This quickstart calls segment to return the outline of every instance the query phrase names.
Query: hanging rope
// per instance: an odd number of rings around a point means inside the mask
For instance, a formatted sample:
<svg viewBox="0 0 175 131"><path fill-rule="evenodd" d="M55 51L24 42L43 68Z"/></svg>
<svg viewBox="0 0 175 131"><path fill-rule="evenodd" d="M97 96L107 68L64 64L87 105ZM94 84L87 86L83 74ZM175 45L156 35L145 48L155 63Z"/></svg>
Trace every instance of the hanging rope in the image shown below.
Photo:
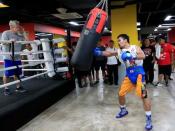
<svg viewBox="0 0 175 131"><path fill-rule="evenodd" d="M101 0L96 6L96 8L101 8L100 12L99 13L100 15L103 10L108 14L108 0ZM108 15L107 18L108 20Z"/></svg>

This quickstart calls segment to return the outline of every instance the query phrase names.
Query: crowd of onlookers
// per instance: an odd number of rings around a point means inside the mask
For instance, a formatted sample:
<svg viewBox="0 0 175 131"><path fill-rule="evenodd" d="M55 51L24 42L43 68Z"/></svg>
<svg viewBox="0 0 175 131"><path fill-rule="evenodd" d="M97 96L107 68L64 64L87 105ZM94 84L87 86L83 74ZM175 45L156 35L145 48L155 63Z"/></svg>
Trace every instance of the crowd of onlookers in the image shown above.
<svg viewBox="0 0 175 131"><path fill-rule="evenodd" d="M151 84L155 86L162 86L162 82L166 84L166 86L168 85L168 81L174 79L172 78L171 77L171 73L174 72L175 66L175 56L174 58L175 50L175 46L172 44L167 42L164 36L159 36L154 39L155 38L146 38L142 41L142 45L141 48L143 51L145 55L145 59L143 61L143 65L145 72L145 76L146 84ZM118 68L121 64L121 62L117 56L112 56L108 57L102 56L95 56L94 55L93 60L91 67L89 71L81 71L74 69L74 72L75 76L78 80L78 84L80 88L85 87L87 86L89 81L90 86L93 86L99 83L99 79L100 75L99 71L101 70L102 74L102 79L105 84L113 85L113 84L117 86L119 84L118 81ZM111 40L106 44L104 44L101 39L97 44L97 48L98 48L102 51L106 50L111 52L117 50L117 48L115 45L113 40ZM158 81L153 83L153 82L155 78L154 73L156 65L158 68ZM76 44L74 41L73 46L72 53L75 48Z"/></svg>
<svg viewBox="0 0 175 131"><path fill-rule="evenodd" d="M153 84L154 76L155 65L159 66L158 67L158 82L154 85L158 86L162 86L163 81L165 82L166 86L168 85L168 81L171 80L172 80L171 75L172 72L174 72L175 54L175 47L172 43L168 43L166 40L165 36L159 36L155 38L157 39L147 39L149 38L144 39L142 47L142 49L144 52L146 57L145 58L143 62L143 64L146 74L146 83L150 83Z"/></svg>

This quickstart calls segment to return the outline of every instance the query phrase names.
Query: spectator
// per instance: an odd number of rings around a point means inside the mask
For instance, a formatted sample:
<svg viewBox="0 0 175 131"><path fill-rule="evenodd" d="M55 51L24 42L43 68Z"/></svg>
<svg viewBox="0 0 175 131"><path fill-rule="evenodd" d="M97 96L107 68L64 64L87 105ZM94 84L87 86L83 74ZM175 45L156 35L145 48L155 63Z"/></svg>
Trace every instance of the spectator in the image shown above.
<svg viewBox="0 0 175 131"><path fill-rule="evenodd" d="M143 61L143 65L145 72L145 77L147 85L149 83L153 84L154 75L154 71L155 55L155 49L154 47L150 45L150 41L147 37L143 42L143 44L141 48L143 51L145 55L145 59Z"/></svg>
<svg viewBox="0 0 175 131"><path fill-rule="evenodd" d="M160 47L161 45L160 58L158 60L159 76L157 86L161 86L163 85L159 82L161 82L163 77L164 77L166 85L167 87L168 85L168 80L171 74L171 67L172 61L171 63L172 57L171 59L172 55L173 49L171 44L165 42L165 38L162 36L158 39L160 39Z"/></svg>
<svg viewBox="0 0 175 131"><path fill-rule="evenodd" d="M18 68L14 69L5 71L3 78L3 83L5 84L9 82L9 77L13 76L14 77L14 81L15 80L21 79L18 77L20 76L22 72L21 68L18 67L18 65L21 65L21 58L19 54L15 54L13 59L11 55L5 55L3 56L5 68L12 67L10 66L15 66ZM2 33L2 40L19 41L28 40L28 39L24 30L20 25L19 21L15 20L10 20L9 24L10 30L7 30ZM27 91L21 86L21 83L17 83L19 84L16 84L16 92L23 92ZM10 44L6 43L8 44L3 44L3 51L6 52L12 51ZM16 52L20 52L21 50L22 44L18 43L14 44L14 51ZM8 87L5 87L4 90L4 95L10 95L10 91Z"/></svg>
<svg viewBox="0 0 175 131"><path fill-rule="evenodd" d="M114 81L115 86L116 85L118 85L118 60L116 59L119 59L115 56L109 56L111 57L107 57L107 62L108 76L109 84L112 85ZM112 40L110 40L108 48L107 47L106 51L115 52L117 51L117 48L114 47L114 41Z"/></svg>

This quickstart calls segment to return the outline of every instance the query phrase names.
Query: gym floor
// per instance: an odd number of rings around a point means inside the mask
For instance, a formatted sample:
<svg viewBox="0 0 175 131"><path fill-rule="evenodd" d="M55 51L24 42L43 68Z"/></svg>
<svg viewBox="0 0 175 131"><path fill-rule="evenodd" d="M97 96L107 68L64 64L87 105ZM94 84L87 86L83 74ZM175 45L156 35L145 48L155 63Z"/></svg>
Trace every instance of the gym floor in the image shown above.
<svg viewBox="0 0 175 131"><path fill-rule="evenodd" d="M100 83L95 87L78 88L58 102L46 110L34 119L19 129L18 131L129 131L127 130L134 131L144 131L145 119L145 113L143 109L141 100L135 96L134 92L127 95L126 99L128 100L126 104L129 111L129 114L125 117L121 119L116 119L115 116L119 109L118 99L117 97L118 87L105 85L101 80ZM162 86L164 87L155 87L152 85L148 85L149 95L152 101L152 110L153 126L153 131L174 131L175 129L175 94L175 82L174 80L170 82L168 87ZM171 75L175 80L175 72Z"/></svg>

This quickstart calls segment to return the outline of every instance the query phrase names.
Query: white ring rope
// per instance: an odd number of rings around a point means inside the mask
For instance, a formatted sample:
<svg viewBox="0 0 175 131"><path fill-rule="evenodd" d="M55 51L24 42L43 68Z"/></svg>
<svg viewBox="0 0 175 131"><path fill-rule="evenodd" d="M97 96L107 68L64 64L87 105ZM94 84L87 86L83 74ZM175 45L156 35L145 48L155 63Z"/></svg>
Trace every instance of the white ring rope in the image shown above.
<svg viewBox="0 0 175 131"><path fill-rule="evenodd" d="M31 66L35 66L39 64L45 63L44 60L43 62L39 62L35 64L30 64L18 65L19 69L20 68ZM0 71L5 71L15 69L18 67L14 66L10 66L12 67L8 67L6 68L0 69Z"/></svg>
<svg viewBox="0 0 175 131"><path fill-rule="evenodd" d="M21 81L24 81L29 80L42 75L47 74L51 72L55 72L53 71L48 71L41 73L31 76L21 79ZM0 84L0 88L1 88L13 85L14 84L20 83L20 80L16 80L16 81L11 82L1 85ZM63 72L68 71L68 67L59 67L61 68L57 68L57 72Z"/></svg>
<svg viewBox="0 0 175 131"><path fill-rule="evenodd" d="M56 72L67 72L68 71L68 67L60 67L56 69ZM21 69L24 71L47 71L47 69Z"/></svg>
<svg viewBox="0 0 175 131"><path fill-rule="evenodd" d="M27 44L35 44L40 45L42 43L38 40L34 40L36 41L14 41L15 42L13 43L24 44L22 45ZM11 44L13 41L11 40L0 40L0 43L3 44Z"/></svg>
<svg viewBox="0 0 175 131"><path fill-rule="evenodd" d="M40 45L42 42L39 40L36 40L32 41L14 41L15 43L26 44L35 44ZM58 44L62 42L65 42L65 39L63 38L56 38L58 39L54 39L51 41L55 44ZM8 44L12 43L12 40L0 40L0 43L3 44Z"/></svg>
<svg viewBox="0 0 175 131"><path fill-rule="evenodd" d="M34 66L38 64L41 64L47 62L53 62L53 60L49 60L39 59L37 60L21 60L21 62L38 62L35 64L27 64L19 65L20 69L22 67L30 66ZM64 58L58 58L56 59L56 63L62 62L66 62L67 61L67 57L62 57ZM0 69L0 71L6 70L7 69L7 70L14 69L15 69L16 66L12 66L5 69ZM4 61L0 61L2 63L4 63Z"/></svg>
<svg viewBox="0 0 175 131"><path fill-rule="evenodd" d="M47 71L47 69L22 69L22 71Z"/></svg>
<svg viewBox="0 0 175 131"><path fill-rule="evenodd" d="M46 69L21 69L24 71L45 71L45 72L38 74L25 78L21 79L21 81L25 81L42 75L47 74L51 77L54 76L55 72L61 72L65 72L69 71L68 67L60 67L56 69L56 71L54 69L53 64L54 60L51 54L51 50L47 50L50 49L49 42L49 40L47 39L40 39L42 40L28 41L14 41L14 44L18 43L23 44L35 44L39 45L42 44L42 46L43 50L41 51L33 52L35 51L27 52L13 52L15 54L25 55L32 54L38 54L43 53L44 57L44 59L32 60L21 60L21 62L35 62L37 63L28 64L18 65L18 67L17 66L13 66L2 69L0 69L0 71L5 71L14 69L19 68L17 67L21 68L31 66L35 66L39 64L45 63L45 65ZM6 87L20 82L20 80L16 80L16 81L11 82L1 85L0 84L0 88ZM59 39L54 39L52 40L53 44L58 44L62 42L65 42L65 39L61 38L57 38ZM55 63L62 62L66 62L68 58L66 57L62 57L64 58L57 58L55 59ZM54 50L54 54L58 54L64 52L64 48L59 48ZM4 44L9 44L13 42L13 41L0 40L0 45ZM0 52L0 55L12 55L12 52L4 52ZM0 62L4 63L4 61L0 61Z"/></svg>
<svg viewBox="0 0 175 131"><path fill-rule="evenodd" d="M21 81L24 81L29 80L36 77L46 74L52 71L48 71L46 72L45 72L38 74L25 78L21 79ZM20 80L16 80L16 81L11 82L1 85L0 84L0 88L1 88L13 85L14 84L20 83Z"/></svg>
<svg viewBox="0 0 175 131"><path fill-rule="evenodd" d="M41 63L35 63L37 64L41 64L45 62L54 62L52 60L48 60L41 59L37 60L21 60L21 62L43 62ZM4 63L4 61L0 61L0 63ZM24 64L23 63L23 65L24 65Z"/></svg>
<svg viewBox="0 0 175 131"><path fill-rule="evenodd" d="M39 60L21 60L21 62L42 62L42 63L39 63L40 64L44 63L44 62L53 62L53 60L43 60L43 59L39 59ZM56 63L59 63L59 62L66 62L67 61L67 57L64 58L64 57L63 58L58 58L56 59ZM4 63L4 61L0 61L1 63ZM37 64L38 64L38 63Z"/></svg>
<svg viewBox="0 0 175 131"><path fill-rule="evenodd" d="M24 52L14 52L14 54L22 55L35 54L39 54L47 52L52 52L49 50L45 50L47 51L40 51L34 52L36 51ZM11 52L0 52L0 55L11 55L13 53Z"/></svg>

